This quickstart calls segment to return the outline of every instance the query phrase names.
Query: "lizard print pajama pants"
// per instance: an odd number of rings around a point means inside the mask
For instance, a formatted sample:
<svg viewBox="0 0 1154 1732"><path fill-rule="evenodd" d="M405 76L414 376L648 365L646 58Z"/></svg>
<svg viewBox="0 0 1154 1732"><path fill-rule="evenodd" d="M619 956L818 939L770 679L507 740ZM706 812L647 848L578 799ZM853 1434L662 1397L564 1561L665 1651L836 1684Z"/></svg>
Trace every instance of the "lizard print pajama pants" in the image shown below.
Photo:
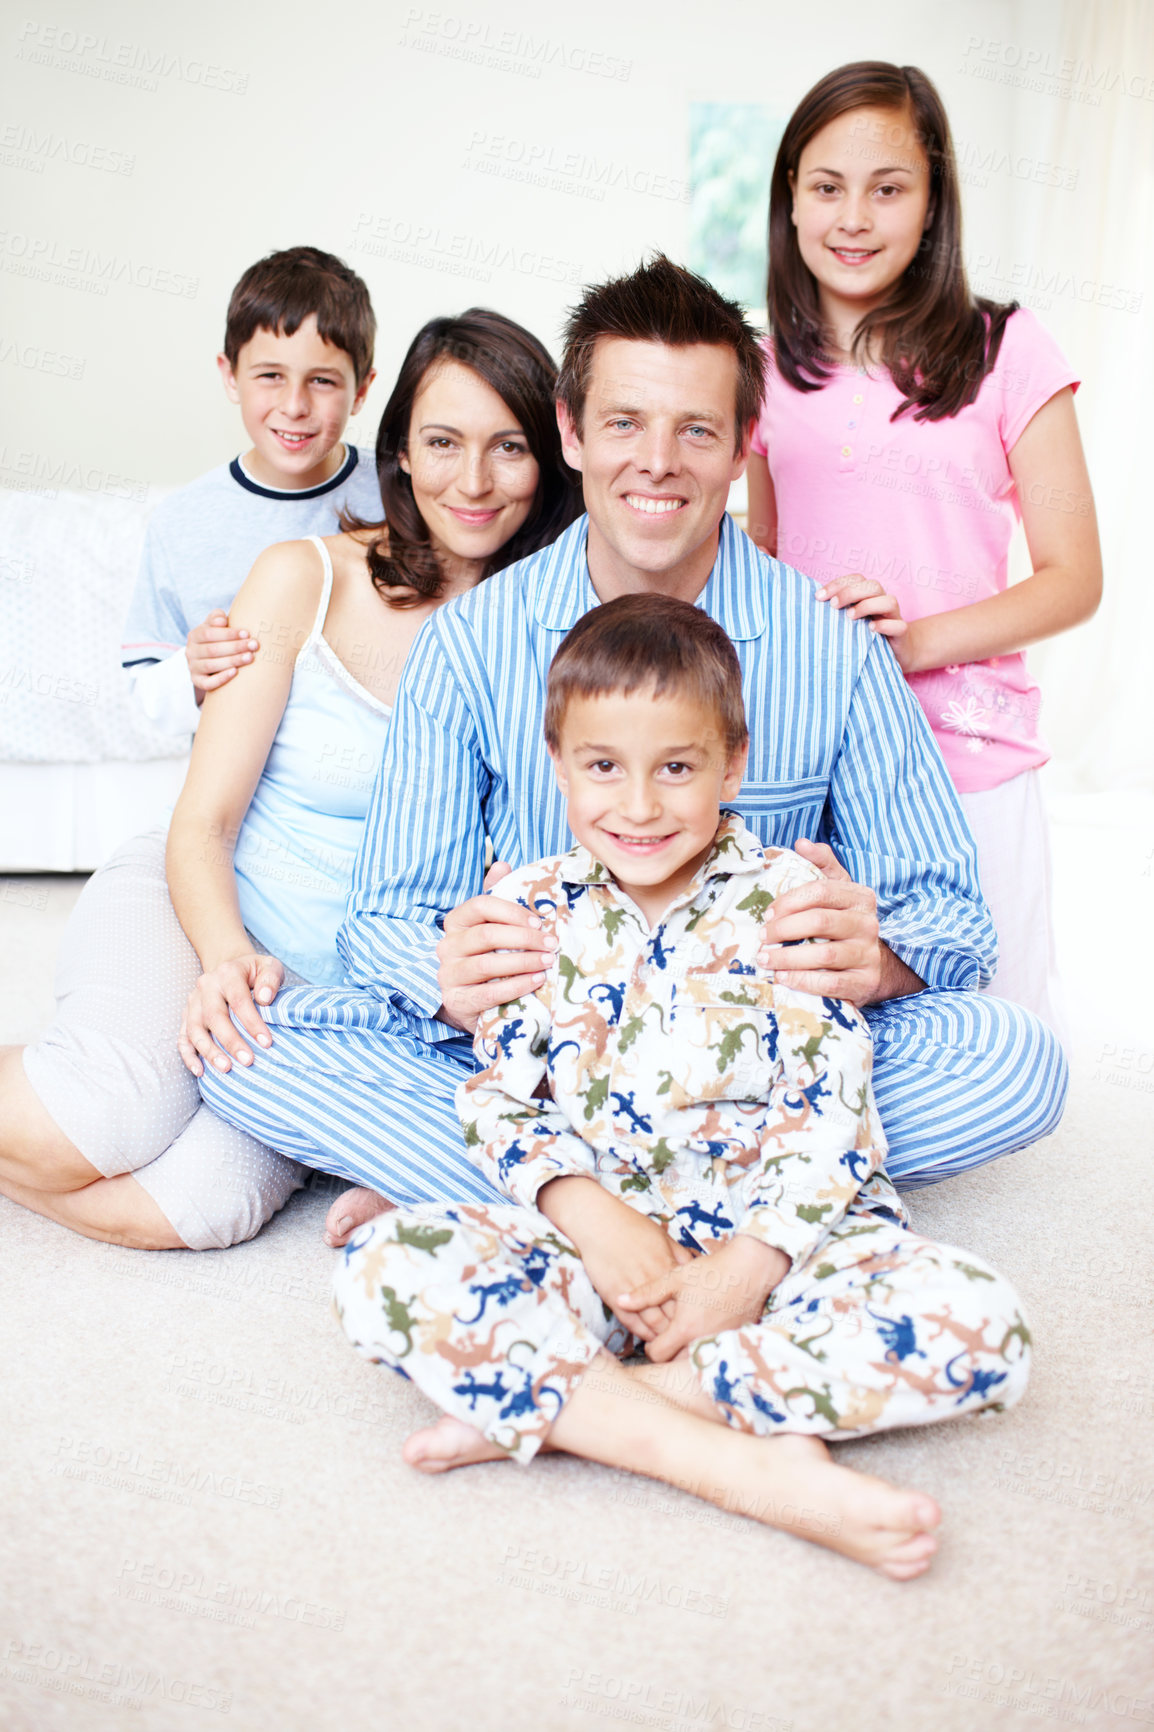
<svg viewBox="0 0 1154 1732"><path fill-rule="evenodd" d="M761 1320L692 1342L687 1361L728 1424L764 1437L792 1431L835 1441L1014 1404L1025 1389L1031 1338L1012 1287L977 1257L919 1236L862 1198L772 1293ZM442 1410L470 1424L517 1461L528 1463L602 1347L624 1358L639 1345L602 1304L573 1246L540 1212L513 1205L460 1204L449 1208L387 1213L358 1231L346 1248L335 1278L336 1312L357 1351L411 1379Z"/></svg>

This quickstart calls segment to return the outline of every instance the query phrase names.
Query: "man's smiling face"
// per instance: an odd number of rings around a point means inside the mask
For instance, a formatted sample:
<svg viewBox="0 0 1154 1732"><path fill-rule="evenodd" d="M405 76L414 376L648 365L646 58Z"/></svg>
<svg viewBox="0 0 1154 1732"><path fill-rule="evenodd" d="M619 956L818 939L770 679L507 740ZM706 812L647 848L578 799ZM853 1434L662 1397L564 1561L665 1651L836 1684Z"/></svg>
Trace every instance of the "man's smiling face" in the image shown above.
<svg viewBox="0 0 1154 1732"><path fill-rule="evenodd" d="M601 600L646 587L694 600L707 579L716 555L717 533L731 483L744 472L746 454L737 452L735 433L737 357L731 348L707 343L675 347L658 342L601 337L595 346L580 437L565 407L558 408L565 458L582 473L584 498L589 517L588 557L591 575Z"/></svg>

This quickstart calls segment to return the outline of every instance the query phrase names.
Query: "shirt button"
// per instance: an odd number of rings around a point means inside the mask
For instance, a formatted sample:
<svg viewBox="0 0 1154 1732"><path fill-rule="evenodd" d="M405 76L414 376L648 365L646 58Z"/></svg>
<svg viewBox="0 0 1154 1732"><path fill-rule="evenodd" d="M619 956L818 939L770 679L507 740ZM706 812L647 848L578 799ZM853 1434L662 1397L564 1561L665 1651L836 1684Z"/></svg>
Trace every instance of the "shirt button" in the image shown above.
<svg viewBox="0 0 1154 1732"><path fill-rule="evenodd" d="M854 395L853 400L855 404L861 404L864 400L863 394L859 393Z"/></svg>
<svg viewBox="0 0 1154 1732"><path fill-rule="evenodd" d="M841 454L843 458L849 458L852 454L852 449L848 446L843 446L841 449Z"/></svg>

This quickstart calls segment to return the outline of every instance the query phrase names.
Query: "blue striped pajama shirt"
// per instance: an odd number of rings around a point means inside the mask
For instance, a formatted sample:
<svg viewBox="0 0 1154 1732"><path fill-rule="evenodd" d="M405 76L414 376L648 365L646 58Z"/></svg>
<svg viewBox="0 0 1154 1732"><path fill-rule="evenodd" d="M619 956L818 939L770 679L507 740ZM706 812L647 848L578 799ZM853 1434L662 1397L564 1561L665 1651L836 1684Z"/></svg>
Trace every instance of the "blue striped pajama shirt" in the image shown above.
<svg viewBox="0 0 1154 1732"><path fill-rule="evenodd" d="M516 866L566 851L572 841L541 733L547 668L565 633L596 600L585 557L586 519L580 518L558 541L434 613L422 629L404 669L338 943L347 971L344 988L289 988L264 1012L275 1042L248 1066L203 1076L202 1091L215 1112L289 1155L382 1192L398 1203L496 1198L497 1194L467 1159L453 1104L456 1086L475 1067L470 1041L436 1016L440 1001L434 950L444 913L481 890L487 835L497 858ZM865 624L817 600L811 580L765 556L724 516L716 562L698 602L731 636L741 661L751 743L746 779L734 806L764 843L787 847L804 837L828 842L854 879L875 889L884 941L927 985L926 992L867 1010L875 1045L875 1088L890 1146L888 1171L906 1187L952 1175L1049 1134L1060 1117L1066 1086L1065 1060L1051 1031L1025 1010L973 991L988 978L997 952L992 923L978 889L974 847L938 748L888 646Z"/></svg>

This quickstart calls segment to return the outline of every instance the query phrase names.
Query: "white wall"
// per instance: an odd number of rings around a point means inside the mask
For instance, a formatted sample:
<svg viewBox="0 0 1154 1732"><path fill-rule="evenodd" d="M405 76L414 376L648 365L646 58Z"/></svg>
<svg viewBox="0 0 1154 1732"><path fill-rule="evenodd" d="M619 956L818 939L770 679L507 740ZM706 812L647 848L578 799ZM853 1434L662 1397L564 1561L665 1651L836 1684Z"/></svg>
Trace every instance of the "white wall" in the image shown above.
<svg viewBox="0 0 1154 1732"><path fill-rule="evenodd" d="M236 451L241 433L213 370L229 290L242 269L267 250L303 241L346 256L369 282L381 327L378 380L357 431L368 440L407 341L428 316L486 302L530 325L552 346L579 284L631 264L654 245L684 256L687 208L673 196L686 182L687 103L694 97L766 101L786 116L804 89L838 60L867 55L916 61L942 83L960 138L1009 144L1014 108L1005 91L959 73L971 34L1007 32L1008 4L926 6L922 0L891 3L881 27L856 0L826 0L819 20L780 0L731 0L709 7L673 0L663 9L603 0L561 9L529 0L453 0L452 10L393 0L348 0L341 5L200 0L196 8L131 0L58 0L10 13L0 43L5 82L0 250L5 418L0 483L16 465L76 465L143 484L180 482ZM999 247L1006 223L1004 175L969 213L974 245ZM539 186L477 170L506 165L503 153L552 163L553 185ZM619 185L599 188L581 173L591 158L622 171ZM49 138L49 150L129 165L117 173L35 152ZM13 344L27 363L55 354L73 378L14 360ZM147 79L160 58L151 90L116 80Z"/></svg>
<svg viewBox="0 0 1154 1732"><path fill-rule="evenodd" d="M882 9L839 0L812 7L776 0L667 0L664 6L596 0L564 8L529 0L456 0L441 8L416 0L349 0L331 7L294 0L199 0L195 9L166 0L57 0L12 10L0 28L0 193L0 394L0 487L40 480L137 494L182 481L237 451L242 435L213 368L229 290L242 269L268 249L308 241L341 253L368 279L381 327L378 381L353 434L368 443L404 346L426 317L480 302L531 325L552 347L579 284L632 264L651 246L684 257L688 207L673 194L686 179L687 103L695 97L767 102L784 117L812 81L837 63L866 56L920 64L942 89L956 131L966 193L966 243L978 289L1035 306L1088 378L1080 404L1092 466L1108 497L1112 578L1150 607L1137 519L1124 528L1119 444L1148 396L1154 278L1149 249L1154 173L1154 9L1140 0L892 0ZM1039 658L1063 670L1062 750L1087 786L1101 781L1123 744L1101 721L1109 693L1130 678L1126 609L1094 638L1067 638ZM534 161L543 186L478 169ZM618 183L600 187L583 174L593 157ZM1094 645L1087 678L1075 678L1082 643ZM1130 783L1144 774L1131 749L1120 777Z"/></svg>

